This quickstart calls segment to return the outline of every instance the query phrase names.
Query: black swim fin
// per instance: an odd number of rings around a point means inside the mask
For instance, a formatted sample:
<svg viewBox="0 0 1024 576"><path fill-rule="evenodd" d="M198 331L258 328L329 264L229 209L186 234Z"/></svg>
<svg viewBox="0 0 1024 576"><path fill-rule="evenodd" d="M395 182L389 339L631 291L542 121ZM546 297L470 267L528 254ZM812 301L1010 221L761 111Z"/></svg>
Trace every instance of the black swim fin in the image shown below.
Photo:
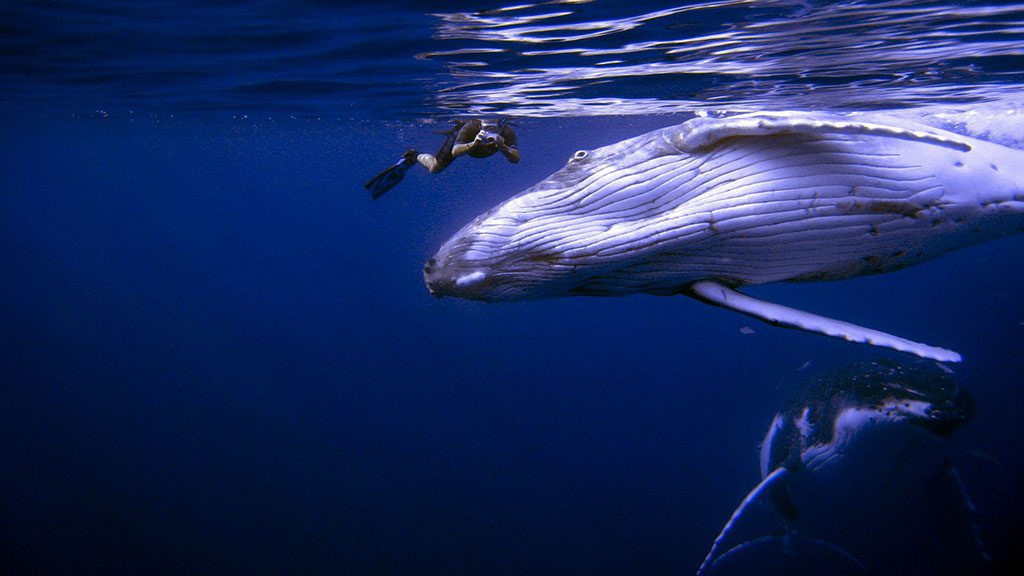
<svg viewBox="0 0 1024 576"><path fill-rule="evenodd" d="M416 163L416 157L417 155L415 150L409 150L403 156L401 160L395 164L381 172L363 186L370 192L374 200L378 199L401 182L409 168Z"/></svg>

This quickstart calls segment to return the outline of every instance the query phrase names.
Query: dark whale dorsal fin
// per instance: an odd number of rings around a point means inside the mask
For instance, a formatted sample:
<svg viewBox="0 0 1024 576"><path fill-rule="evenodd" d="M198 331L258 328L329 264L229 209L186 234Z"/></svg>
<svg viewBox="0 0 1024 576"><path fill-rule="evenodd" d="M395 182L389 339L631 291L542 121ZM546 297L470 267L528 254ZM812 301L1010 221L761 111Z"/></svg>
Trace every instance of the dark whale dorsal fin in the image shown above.
<svg viewBox="0 0 1024 576"><path fill-rule="evenodd" d="M684 122L672 139L673 145L686 152L694 152L712 145L726 138L741 136L766 136L782 134L858 134L888 137L932 144L966 152L971 150L971 146L964 140L922 129L917 129L874 122L867 122L836 114L800 112L746 114L721 118L701 117Z"/></svg>
<svg viewBox="0 0 1024 576"><path fill-rule="evenodd" d="M901 338L890 334L755 298L739 292L718 282L703 280L690 285L688 295L707 303L739 312L759 319L775 326L798 329L887 348L943 362L958 362L962 359L960 354L950 350L931 346Z"/></svg>

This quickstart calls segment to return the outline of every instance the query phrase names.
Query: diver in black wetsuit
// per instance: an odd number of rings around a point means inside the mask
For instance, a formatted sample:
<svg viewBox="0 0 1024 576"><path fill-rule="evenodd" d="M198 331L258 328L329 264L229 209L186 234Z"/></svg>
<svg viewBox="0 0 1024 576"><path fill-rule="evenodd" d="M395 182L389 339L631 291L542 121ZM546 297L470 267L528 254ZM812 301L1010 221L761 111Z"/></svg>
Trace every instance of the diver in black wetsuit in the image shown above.
<svg viewBox="0 0 1024 576"><path fill-rule="evenodd" d="M488 157L499 151L509 162L518 163L520 158L515 133L505 121L493 122L474 119L467 121L460 121L450 130L443 133L448 137L435 155L419 153L414 149L408 150L399 162L385 170L368 182L365 187L376 200L400 182L409 168L418 162L432 173L438 173L442 171L458 157L467 154L475 159Z"/></svg>

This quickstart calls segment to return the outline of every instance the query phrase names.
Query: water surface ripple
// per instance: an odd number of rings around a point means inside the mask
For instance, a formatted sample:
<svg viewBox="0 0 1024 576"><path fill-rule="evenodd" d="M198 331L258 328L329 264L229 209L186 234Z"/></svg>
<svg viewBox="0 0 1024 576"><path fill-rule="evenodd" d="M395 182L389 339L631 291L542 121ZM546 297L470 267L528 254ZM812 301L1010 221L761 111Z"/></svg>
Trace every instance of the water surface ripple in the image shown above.
<svg viewBox="0 0 1024 576"><path fill-rule="evenodd" d="M437 94L440 106L453 109L533 115L637 114L708 107L751 109L809 107L846 109L891 108L930 104L957 104L1013 98L1024 76L1024 4L970 6L947 3L898 0L872 3L723 0L648 11L631 2L613 10L577 0L567 0L472 13L439 13L434 38L454 48L420 53L417 57L448 63L452 78Z"/></svg>
<svg viewBox="0 0 1024 576"><path fill-rule="evenodd" d="M383 8L379 4L309 0L295 2L163 0L142 3L113 0L76 2L12 0L0 6L0 104L41 104L63 110L255 113L398 119L477 114L520 116L568 116L645 114L705 108L882 108L1003 101L1019 94L1024 72L1024 4L1005 3L985 5L893 0L883 2L767 0L716 0L678 5L654 1L559 0L519 4L503 2L394 2Z"/></svg>

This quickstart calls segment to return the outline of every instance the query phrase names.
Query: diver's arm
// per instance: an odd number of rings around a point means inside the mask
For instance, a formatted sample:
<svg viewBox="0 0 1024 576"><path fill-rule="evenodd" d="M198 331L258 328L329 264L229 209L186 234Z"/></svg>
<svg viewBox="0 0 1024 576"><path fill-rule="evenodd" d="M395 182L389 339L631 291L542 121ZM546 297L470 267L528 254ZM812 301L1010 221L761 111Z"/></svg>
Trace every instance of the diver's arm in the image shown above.
<svg viewBox="0 0 1024 576"><path fill-rule="evenodd" d="M518 163L520 159L520 155L516 143L516 134L507 124L502 127L498 141L499 149L507 160L511 163Z"/></svg>
<svg viewBox="0 0 1024 576"><path fill-rule="evenodd" d="M517 147L507 145L502 141L499 145L499 149L505 158L511 163L518 163L520 159L520 155Z"/></svg>
<svg viewBox="0 0 1024 576"><path fill-rule="evenodd" d="M482 124L479 120L472 120L467 122L460 128L456 139L456 143L452 148L451 152L453 157L457 157L466 153L477 143L476 140L480 132Z"/></svg>

